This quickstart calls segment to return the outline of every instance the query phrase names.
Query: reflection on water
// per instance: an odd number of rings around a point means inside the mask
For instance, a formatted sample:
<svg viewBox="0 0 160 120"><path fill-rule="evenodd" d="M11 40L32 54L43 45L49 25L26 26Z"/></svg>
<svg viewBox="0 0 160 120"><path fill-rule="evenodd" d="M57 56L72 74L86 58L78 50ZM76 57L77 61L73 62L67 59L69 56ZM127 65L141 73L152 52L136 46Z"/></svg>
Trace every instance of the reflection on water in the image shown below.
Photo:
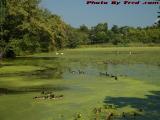
<svg viewBox="0 0 160 120"><path fill-rule="evenodd" d="M112 74L118 76L126 76L139 80L141 80L155 84L160 84L159 78L160 72L160 68L159 66L144 64L110 64L112 63L104 64L99 64L95 62L86 63L86 65L85 66L83 62L72 62L68 63L68 68L77 73L74 74L69 72L69 70L63 73L64 79L66 78L71 79L73 76L78 75L78 71L80 70L85 72L86 77L88 76L99 77L100 73L101 72L105 73L106 72L110 74Z"/></svg>
<svg viewBox="0 0 160 120"><path fill-rule="evenodd" d="M18 76L24 76L33 78L44 79L48 79L55 78L64 80L69 79L74 79L75 77L83 74L86 78L87 80L87 77L95 77L93 78L99 77L100 73L101 72L106 73L106 72L112 75L121 76L126 76L140 80L141 80L155 84L160 84L159 78L160 72L160 67L155 65L143 64L126 64L116 63L118 64L107 63L107 64L103 62L86 59L65 59L54 57L20 57L14 60L8 60L8 63L1 64L1 68L7 66L12 66L27 65L40 67L44 68L39 70L29 72L25 72L11 73L0 74L1 77L5 77L11 76L9 77Z"/></svg>
<svg viewBox="0 0 160 120"><path fill-rule="evenodd" d="M114 73L117 74L125 74L130 77L140 80L141 80L155 84L160 84L159 78L160 72L160 67L158 66L149 65L145 64L133 64L125 65L120 64L116 65L108 65L108 69L109 71Z"/></svg>

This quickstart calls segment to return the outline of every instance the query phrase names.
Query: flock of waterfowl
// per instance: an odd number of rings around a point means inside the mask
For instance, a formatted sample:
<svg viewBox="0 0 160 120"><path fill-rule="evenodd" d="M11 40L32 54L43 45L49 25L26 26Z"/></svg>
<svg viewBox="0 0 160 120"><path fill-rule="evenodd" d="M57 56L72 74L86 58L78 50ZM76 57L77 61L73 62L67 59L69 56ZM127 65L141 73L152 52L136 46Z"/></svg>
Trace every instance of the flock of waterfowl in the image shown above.
<svg viewBox="0 0 160 120"><path fill-rule="evenodd" d="M53 99L60 99L64 97L64 95L55 95L53 92L49 91L42 91L41 94L43 95L39 96L36 96L32 99L37 99L42 100L51 99L55 100Z"/></svg>
<svg viewBox="0 0 160 120"><path fill-rule="evenodd" d="M114 78L114 80L118 80L118 75L117 75L111 74L107 72L99 72L99 74L98 72L99 76L104 76L112 78ZM79 74L79 75L83 74L87 74L85 71L81 70L71 70L69 67L69 71L68 69L69 73L74 74ZM127 76L125 75L119 75L120 76Z"/></svg>
<svg viewBox="0 0 160 120"><path fill-rule="evenodd" d="M109 72L102 73L104 72L100 72L98 73L102 76L105 76L113 78L116 80L118 80L118 76L111 74L107 73Z"/></svg>

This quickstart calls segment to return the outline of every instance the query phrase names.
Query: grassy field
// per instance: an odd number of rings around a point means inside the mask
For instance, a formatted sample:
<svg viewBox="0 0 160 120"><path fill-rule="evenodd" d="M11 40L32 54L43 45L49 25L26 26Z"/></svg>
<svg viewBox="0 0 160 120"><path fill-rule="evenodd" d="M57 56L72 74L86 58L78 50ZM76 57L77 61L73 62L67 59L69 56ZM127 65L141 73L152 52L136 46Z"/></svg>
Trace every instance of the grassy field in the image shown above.
<svg viewBox="0 0 160 120"><path fill-rule="evenodd" d="M55 52L49 53L43 53L22 57L18 57L14 60L2 60L0 66L0 120L96 120L105 120L106 116L112 111L114 115L112 120L133 120L134 118L133 114L136 113L136 120L159 120L160 116L160 105L159 101L160 97L160 47L142 47L144 48L136 47L112 47L108 48L90 48L68 49L62 51L58 51L59 53L63 52L64 54L55 55ZM40 100L32 99L36 96L40 96L43 90L52 91L57 95L64 95L63 99L49 100ZM104 76L106 75L99 75L106 72L111 75L117 76L118 80L112 77ZM125 113L125 118L121 116L124 111ZM83 71L84 73L80 75L79 71ZM94 111L98 108L98 112Z"/></svg>
<svg viewBox="0 0 160 120"><path fill-rule="evenodd" d="M160 51L160 47L110 47L106 48L98 47L96 48L86 48L72 49L68 49L61 52L64 52L64 54L63 56L61 55L56 56L55 54L51 53L50 54L46 53L36 54L33 56L44 57L51 57L55 56L55 57L59 57L67 59L77 59L80 61L87 60L87 58L90 62L93 61L93 62L95 61L113 63L125 63L123 64L130 63L142 63L159 65L160 63L160 54L159 56ZM130 54L131 51L131 56Z"/></svg>

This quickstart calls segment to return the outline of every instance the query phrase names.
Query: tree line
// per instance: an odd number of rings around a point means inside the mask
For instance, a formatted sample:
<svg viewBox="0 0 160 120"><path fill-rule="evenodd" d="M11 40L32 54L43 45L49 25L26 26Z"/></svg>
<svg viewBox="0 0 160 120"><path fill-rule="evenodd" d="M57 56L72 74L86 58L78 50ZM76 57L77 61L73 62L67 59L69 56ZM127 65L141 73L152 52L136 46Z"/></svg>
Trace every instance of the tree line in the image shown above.
<svg viewBox="0 0 160 120"><path fill-rule="evenodd" d="M155 25L149 27L143 28L138 27L136 28L127 26L119 27L115 24L110 30L107 23L100 23L93 27L89 28L85 25L83 25L78 28L74 28L66 23L57 15L52 13L46 9L41 8L39 4L40 4L41 0L1 0L0 5L0 16L1 14L0 26L1 30L0 35L0 53L5 57L13 57L16 55L20 55L29 54L37 52L47 52L61 49L66 48L75 48L81 45L95 44L104 43L111 43L115 45L122 44L126 45L126 44L134 42L149 43L160 43L160 26L159 22Z"/></svg>
<svg viewBox="0 0 160 120"><path fill-rule="evenodd" d="M108 29L108 24L106 23L99 23L99 24L94 27L93 27L90 29L89 29L84 25L80 27L80 31L83 31L88 34L90 44L105 43L111 43L115 45L122 44L122 45L126 45L130 43L160 43L160 29L159 24L148 27L143 28L139 27L136 28L127 26L119 27L116 25L112 25L114 26L110 29Z"/></svg>

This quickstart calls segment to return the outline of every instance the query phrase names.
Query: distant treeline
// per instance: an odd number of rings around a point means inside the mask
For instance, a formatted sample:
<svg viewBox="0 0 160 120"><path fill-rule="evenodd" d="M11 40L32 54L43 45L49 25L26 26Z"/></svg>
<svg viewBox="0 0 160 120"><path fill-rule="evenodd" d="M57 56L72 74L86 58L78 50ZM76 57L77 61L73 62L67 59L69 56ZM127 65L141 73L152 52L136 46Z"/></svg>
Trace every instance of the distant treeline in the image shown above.
<svg viewBox="0 0 160 120"><path fill-rule="evenodd" d="M153 26L144 28L139 28L141 27L135 28L126 26L122 27L119 27L115 25L110 29L108 29L108 23L101 23L91 28L86 27L88 26L83 25L78 28L74 28L62 21L60 17L50 12L46 9L42 9L39 4L40 4L40 0L0 0L0 12L1 18L0 25L1 29L0 36L0 53L3 53L3 56L8 57L18 55L29 54L37 52L45 52L67 48L75 48L81 45L93 44L106 43L111 43L115 45L119 44L123 44L125 45L129 43L135 42L146 43L160 43L160 25L159 23Z"/></svg>

